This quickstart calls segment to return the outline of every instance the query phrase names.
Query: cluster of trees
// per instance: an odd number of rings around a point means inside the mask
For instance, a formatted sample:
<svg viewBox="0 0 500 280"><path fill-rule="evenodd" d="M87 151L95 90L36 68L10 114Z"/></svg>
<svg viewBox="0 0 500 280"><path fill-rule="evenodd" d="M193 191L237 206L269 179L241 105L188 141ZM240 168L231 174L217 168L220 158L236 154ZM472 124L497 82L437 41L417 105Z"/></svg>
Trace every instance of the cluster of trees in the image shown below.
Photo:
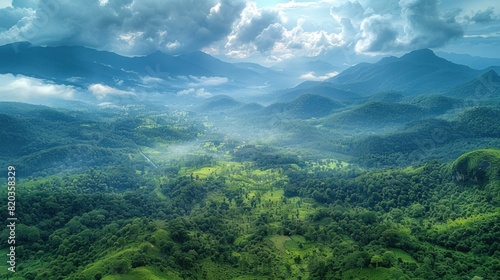
<svg viewBox="0 0 500 280"><path fill-rule="evenodd" d="M496 183L483 187L453 182L447 165L434 162L405 170L354 171L332 170L309 172L305 169L283 167L282 175L288 177L288 183L272 183L278 177L268 176L269 191L239 187L231 177L231 169L201 179L194 176L164 176L150 172L141 174L126 168L91 170L79 175L53 176L46 179L28 181L19 196L20 224L18 228L20 274L27 279L83 279L128 273L138 267L155 267L163 271L173 271L184 279L207 278L210 272L206 265L228 268L228 278L244 275L259 275L279 279L309 277L313 279L342 279L361 269L377 269L404 279L429 279L479 276L491 279L500 267L499 257L498 214L496 210L500 205ZM283 238L301 236L296 249L281 249L270 240L276 236ZM43 260L38 268L21 265L36 260ZM284 195L274 198L282 187ZM259 168L250 163L245 168ZM2 237L9 233L4 229Z"/></svg>
<svg viewBox="0 0 500 280"><path fill-rule="evenodd" d="M144 159L139 154L137 145L146 146L152 146L159 142L168 143L192 140L202 131L202 127L194 122L181 122L168 116L153 118L143 117L118 119L119 112L113 112L103 120L93 112L83 112L65 111L24 104L0 103L0 107L11 114L0 114L0 120L3 124L0 128L0 138L2 142L0 149L0 163L17 165L22 172L21 176L45 176L69 170L78 171L84 170L89 167L100 167L110 165L119 165L123 163L133 164ZM131 159L130 154L136 155Z"/></svg>
<svg viewBox="0 0 500 280"><path fill-rule="evenodd" d="M424 148L460 145L453 152L475 145L475 139L493 139L498 136L498 109L486 107L473 108L458 115L456 119L418 122L392 134L320 143L325 147L358 157L365 164L399 165L399 168L361 169L352 164L345 166L339 161L314 159L306 162L288 150L264 145L247 145L214 139L212 143L235 162L218 163L216 154L195 154L160 165L157 169L147 168L137 145L150 145L157 142L185 141L196 137L202 128L192 123L135 114L135 118L115 120L112 113L106 123L82 113L67 113L36 107L34 114L12 109L10 115L0 114L0 119L10 123L0 130L0 136L8 135L0 160L6 162L15 157L22 159L16 167L20 172L16 206L19 223L16 228L18 276L23 279L100 279L110 275L122 277L139 269L153 269L164 278L195 279L233 278L251 275L277 279L348 279L357 274L375 273L386 279L451 279L481 277L493 280L500 269L500 234L499 221L500 193L496 151L476 152L465 155L453 164L434 161L419 165L402 167L416 151L425 152L415 139L430 139ZM481 169L488 180L457 180L457 172L472 178L478 175ZM0 231L1 239L8 238L8 229ZM471 127L479 121L486 123L486 127ZM8 153L8 149L17 145L20 149ZM402 106L415 114L412 106ZM7 127L15 133L6 134ZM308 127L316 132L323 129Z"/></svg>

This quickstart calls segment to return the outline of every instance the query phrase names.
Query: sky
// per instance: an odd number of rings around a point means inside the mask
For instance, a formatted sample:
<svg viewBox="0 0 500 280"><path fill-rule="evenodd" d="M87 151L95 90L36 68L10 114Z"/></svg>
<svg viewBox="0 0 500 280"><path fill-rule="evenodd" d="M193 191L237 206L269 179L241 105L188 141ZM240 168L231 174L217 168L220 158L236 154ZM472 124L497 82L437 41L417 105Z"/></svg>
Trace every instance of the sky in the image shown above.
<svg viewBox="0 0 500 280"><path fill-rule="evenodd" d="M430 48L434 50L500 58L500 1L492 0L471 1L467 0L370 0L348 1L342 0L296 1L262 0L251 1L233 0L0 0L0 45L22 41L28 41L35 45L49 46L80 45L130 56L149 54L157 50L172 54L180 54L200 50L230 61L247 61L270 64L298 57L330 58L334 54L355 57L359 56L400 55L415 49Z"/></svg>

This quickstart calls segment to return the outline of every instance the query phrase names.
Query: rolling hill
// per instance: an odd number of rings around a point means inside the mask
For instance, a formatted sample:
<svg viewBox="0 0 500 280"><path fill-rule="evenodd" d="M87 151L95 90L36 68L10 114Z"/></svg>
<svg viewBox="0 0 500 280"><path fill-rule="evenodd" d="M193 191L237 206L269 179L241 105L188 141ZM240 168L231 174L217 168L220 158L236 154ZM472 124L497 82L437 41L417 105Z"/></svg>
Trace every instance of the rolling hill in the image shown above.
<svg viewBox="0 0 500 280"><path fill-rule="evenodd" d="M339 113L328 117L325 121L325 125L332 127L337 127L360 126L364 127L377 126L381 127L385 125L400 124L409 122L427 116L427 111L415 105L395 103L372 102L368 102L348 111Z"/></svg>
<svg viewBox="0 0 500 280"><path fill-rule="evenodd" d="M462 155L457 160L453 162L451 166L453 179L458 182L470 182L484 184L493 181L500 180L500 150L496 149L478 149L480 150L475 150Z"/></svg>
<svg viewBox="0 0 500 280"><path fill-rule="evenodd" d="M326 116L332 113L337 109L344 107L344 105L329 98L320 95L314 94L303 94L294 100L290 102L280 103L275 103L263 109L263 113L267 115L282 114L286 115L289 117L302 119L317 118Z"/></svg>
<svg viewBox="0 0 500 280"><path fill-rule="evenodd" d="M332 83L324 82L320 82L308 81L300 84L294 87L294 88L282 90L276 93L278 96L275 101L282 102L287 102L291 101L304 94L312 94L319 95L338 101L351 101L360 97L360 94L350 91L339 89L338 86Z"/></svg>
<svg viewBox="0 0 500 280"><path fill-rule="evenodd" d="M443 95L459 98L477 100L496 100L500 99L500 76L493 70L488 70L487 72L472 80L466 83L448 90L444 91Z"/></svg>
<svg viewBox="0 0 500 280"><path fill-rule="evenodd" d="M202 112L218 112L226 110L233 109L239 107L243 105L244 104L240 102L229 96L225 95L219 95L208 98L202 105L201 105L196 109L197 111Z"/></svg>

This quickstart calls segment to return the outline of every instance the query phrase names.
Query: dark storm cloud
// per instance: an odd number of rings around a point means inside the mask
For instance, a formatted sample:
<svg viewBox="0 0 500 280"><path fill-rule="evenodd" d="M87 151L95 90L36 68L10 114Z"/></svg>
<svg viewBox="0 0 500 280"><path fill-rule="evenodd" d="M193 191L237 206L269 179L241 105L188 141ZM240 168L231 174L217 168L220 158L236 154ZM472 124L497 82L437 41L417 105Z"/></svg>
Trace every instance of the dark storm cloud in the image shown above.
<svg viewBox="0 0 500 280"><path fill-rule="evenodd" d="M38 5L38 0L13 0L12 2L12 6L16 8L36 8Z"/></svg>
<svg viewBox="0 0 500 280"><path fill-rule="evenodd" d="M440 16L437 6L437 1L431 0L401 0L400 3L402 10L402 16L406 22L405 30L410 39L408 45L415 49L416 48L424 48L439 47L444 45L452 39L462 37L463 33L462 27L454 20L449 18L445 19Z"/></svg>
<svg viewBox="0 0 500 280"><path fill-rule="evenodd" d="M378 15L373 15L363 21L361 28L363 34L364 39L358 41L358 48L362 49L365 52L382 52L390 50L397 48L396 40L398 35L397 30L393 26L391 22L391 18Z"/></svg>
<svg viewBox="0 0 500 280"><path fill-rule="evenodd" d="M424 48L431 48L443 46L453 39L463 37L463 31L462 26L456 22L455 18L459 10L450 12L443 15L439 12L437 5L437 1L429 0L402 0L399 2L400 8L400 15L386 15L382 16L377 14L369 16L363 20L360 26L361 34L361 38L356 45L357 52L379 52L402 51ZM402 29L397 27L403 25Z"/></svg>
<svg viewBox="0 0 500 280"><path fill-rule="evenodd" d="M157 0L95 0L83 1L61 0L40 0L36 6L34 15L30 17L25 17L9 30L9 34L0 34L0 41L7 35L11 37L17 34L20 39L28 40L35 44L48 45L81 45L103 49L108 49L129 54L143 54L158 50L174 53L198 50L228 35L231 31L232 24L239 16L244 6L244 1L221 0L196 1L174 0L167 1ZM24 0L13 3L14 9L22 7L33 7L34 1Z"/></svg>
<svg viewBox="0 0 500 280"><path fill-rule="evenodd" d="M9 29L15 25L23 18L30 15L31 11L27 9L18 9L10 7L4 9L0 9L0 32L4 31Z"/></svg>
<svg viewBox="0 0 500 280"><path fill-rule="evenodd" d="M483 11L478 11L471 19L471 21L478 23L489 23L495 20L494 11L493 7L489 7L489 8Z"/></svg>
<svg viewBox="0 0 500 280"><path fill-rule="evenodd" d="M270 50L274 47L275 43L281 39L283 37L284 29L280 24L276 23L274 24L269 26L262 31L255 39L255 44L258 50L262 52L265 52Z"/></svg>

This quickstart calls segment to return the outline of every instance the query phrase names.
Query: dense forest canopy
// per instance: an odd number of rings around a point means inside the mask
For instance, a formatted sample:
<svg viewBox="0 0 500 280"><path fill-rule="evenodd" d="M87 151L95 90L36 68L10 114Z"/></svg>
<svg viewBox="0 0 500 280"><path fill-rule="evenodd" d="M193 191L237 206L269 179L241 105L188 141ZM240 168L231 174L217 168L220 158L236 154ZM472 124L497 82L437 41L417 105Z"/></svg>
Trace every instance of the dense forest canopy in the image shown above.
<svg viewBox="0 0 500 280"><path fill-rule="evenodd" d="M127 118L119 109L95 110L59 109L21 104L1 103L0 119L6 124L0 129L2 166L15 166L17 183L16 274L8 274L6 265L0 274L11 279L495 279L500 268L500 179L499 110L490 106L467 106L446 97L404 98L397 94L385 94L398 98L394 102L368 100L364 103L342 104L307 95L289 103L279 103L283 111L277 113L263 106L253 108L267 112L253 117L244 111L228 116L217 111L237 112L232 107L205 113L170 112L163 109L129 108ZM279 139L267 136L257 141L235 137L238 126L251 130L273 129L281 133ZM1 240L8 239L9 229L2 229ZM316 106L321 106L321 115L309 113ZM381 109L394 115L373 116ZM10 251L5 244L1 251L4 256ZM383 130L373 124L388 125ZM8 191L3 189L4 202ZM444 109L435 111L433 105Z"/></svg>

